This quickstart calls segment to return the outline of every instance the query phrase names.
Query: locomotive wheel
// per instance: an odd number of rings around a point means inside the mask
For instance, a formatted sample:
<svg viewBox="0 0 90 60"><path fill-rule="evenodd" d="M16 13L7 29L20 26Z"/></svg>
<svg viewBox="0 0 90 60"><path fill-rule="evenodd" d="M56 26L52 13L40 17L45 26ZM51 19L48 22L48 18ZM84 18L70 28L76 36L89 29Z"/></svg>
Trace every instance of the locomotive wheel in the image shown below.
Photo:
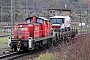
<svg viewBox="0 0 90 60"><path fill-rule="evenodd" d="M35 45L35 49L39 49L39 42L36 42Z"/></svg>
<svg viewBox="0 0 90 60"><path fill-rule="evenodd" d="M51 45L50 38L47 43L47 47L48 49Z"/></svg>

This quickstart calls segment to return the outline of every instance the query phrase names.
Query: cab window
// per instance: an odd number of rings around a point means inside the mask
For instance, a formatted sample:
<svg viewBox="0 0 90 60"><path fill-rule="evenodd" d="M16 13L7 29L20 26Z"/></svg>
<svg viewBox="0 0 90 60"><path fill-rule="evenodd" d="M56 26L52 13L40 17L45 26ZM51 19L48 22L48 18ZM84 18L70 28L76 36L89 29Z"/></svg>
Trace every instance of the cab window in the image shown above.
<svg viewBox="0 0 90 60"><path fill-rule="evenodd" d="M43 20L41 19L37 19L37 23L43 23Z"/></svg>

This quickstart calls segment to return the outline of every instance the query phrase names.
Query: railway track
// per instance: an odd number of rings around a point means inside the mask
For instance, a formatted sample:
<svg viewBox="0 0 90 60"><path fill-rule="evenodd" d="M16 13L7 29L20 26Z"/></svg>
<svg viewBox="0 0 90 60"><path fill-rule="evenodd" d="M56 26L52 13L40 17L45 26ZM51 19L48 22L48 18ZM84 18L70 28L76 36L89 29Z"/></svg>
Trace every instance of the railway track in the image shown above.
<svg viewBox="0 0 90 60"><path fill-rule="evenodd" d="M0 59L5 60L9 60L11 56L17 55L17 52L10 52L8 53L4 53L0 55Z"/></svg>
<svg viewBox="0 0 90 60"><path fill-rule="evenodd" d="M13 52L7 53L0 55L0 60L10 60L17 59L23 56L28 56L28 55L32 56L31 59L33 59L35 55L40 54L36 52L43 52L40 50L46 50L44 49L48 50L46 48L42 48L40 49L31 51L16 53L18 52ZM86 33L81 33L83 34L77 34L75 38L77 38L79 36L86 35ZM68 45L70 43L69 41ZM89 32L88 34L90 34ZM59 45L59 47L60 47L60 46ZM51 47L50 46L50 48L51 48Z"/></svg>
<svg viewBox="0 0 90 60"><path fill-rule="evenodd" d="M42 49L38 49L31 51L22 51L18 53L16 52L5 53L1 55L0 56L0 60L11 60L19 58L23 56L32 55L33 53L33 55L42 50L47 49L45 48L40 48Z"/></svg>
<svg viewBox="0 0 90 60"><path fill-rule="evenodd" d="M0 60L11 60L16 59L23 56L30 54L34 53L33 52L33 51L28 52L30 51L24 52L22 51L18 53L16 52L14 52L3 54L0 56Z"/></svg>

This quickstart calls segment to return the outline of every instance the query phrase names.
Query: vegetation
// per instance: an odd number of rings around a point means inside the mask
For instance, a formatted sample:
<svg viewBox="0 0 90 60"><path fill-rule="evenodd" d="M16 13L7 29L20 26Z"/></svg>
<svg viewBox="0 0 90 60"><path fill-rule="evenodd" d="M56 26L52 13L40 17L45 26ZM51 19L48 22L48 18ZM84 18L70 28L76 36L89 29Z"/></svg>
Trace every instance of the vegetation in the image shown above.
<svg viewBox="0 0 90 60"><path fill-rule="evenodd" d="M89 60L90 58L90 40L89 36L90 38L90 33L87 34L79 36L72 41L68 42L64 44L63 42L60 48L60 46L59 46L55 48L55 46L53 50L52 48L53 52L54 50L53 54L46 52L48 53L42 54L34 60Z"/></svg>
<svg viewBox="0 0 90 60"><path fill-rule="evenodd" d="M90 58L90 43L89 45L90 41L90 40L89 36L90 38L89 34L87 35L88 34L77 37L77 39L70 45L64 46L66 47L65 50L61 50L61 52L59 54L60 59L63 60L61 59L68 60L89 60ZM75 42L75 43L74 44L74 42ZM62 47L62 49L63 49L63 48ZM60 57L60 55L61 55L61 56Z"/></svg>
<svg viewBox="0 0 90 60"><path fill-rule="evenodd" d="M46 52L45 54L39 54L41 55L34 60L56 60L56 57L51 53Z"/></svg>
<svg viewBox="0 0 90 60"><path fill-rule="evenodd" d="M71 13L72 19L76 20L81 18L79 17L80 15L80 8L79 10L80 4L80 0L66 0L68 1L64 0L26 0L28 1L22 0L13 0L13 5L16 5L12 7L14 8L13 9L14 15L13 13L14 17L13 15L14 21L23 20L27 17L30 16L38 14L36 15L39 16L37 15L42 16L47 16L45 17L49 16L47 14L48 11L45 11L46 10L50 8L57 8L58 10L58 8L62 9L65 8L65 4L67 6L66 9L70 8L72 11L72 15ZM1 6L3 7L2 10L3 10L2 13L2 20L5 21L10 21L10 10L11 12L10 8L11 10L10 3L11 0L3 0L1 1L3 5ZM87 6L87 1L85 0L83 1L83 12L85 12L81 14L83 14L83 18L84 20L87 19ZM43 12L44 10L45 12L43 15ZM84 1L85 1L86 1L85 3ZM90 17L90 14L89 15Z"/></svg>
<svg viewBox="0 0 90 60"><path fill-rule="evenodd" d="M8 48L8 37L0 37L0 53Z"/></svg>
<svg viewBox="0 0 90 60"><path fill-rule="evenodd" d="M0 45L3 44L7 44L8 38L9 37L0 37Z"/></svg>

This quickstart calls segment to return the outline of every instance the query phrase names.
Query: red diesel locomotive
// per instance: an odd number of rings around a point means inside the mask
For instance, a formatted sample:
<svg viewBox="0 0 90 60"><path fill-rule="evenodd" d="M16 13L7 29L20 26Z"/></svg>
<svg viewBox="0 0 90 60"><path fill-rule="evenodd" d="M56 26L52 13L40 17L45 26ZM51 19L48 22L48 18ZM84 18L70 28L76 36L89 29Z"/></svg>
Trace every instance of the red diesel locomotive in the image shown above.
<svg viewBox="0 0 90 60"><path fill-rule="evenodd" d="M11 47L12 50L14 51L29 50L38 49L36 48L41 47L52 42L52 39L55 37L50 34L51 30L51 26L49 22L49 20L40 18L35 16L32 17L30 17L26 19L26 23L22 24L15 25L14 28L14 38L9 37L8 46Z"/></svg>

